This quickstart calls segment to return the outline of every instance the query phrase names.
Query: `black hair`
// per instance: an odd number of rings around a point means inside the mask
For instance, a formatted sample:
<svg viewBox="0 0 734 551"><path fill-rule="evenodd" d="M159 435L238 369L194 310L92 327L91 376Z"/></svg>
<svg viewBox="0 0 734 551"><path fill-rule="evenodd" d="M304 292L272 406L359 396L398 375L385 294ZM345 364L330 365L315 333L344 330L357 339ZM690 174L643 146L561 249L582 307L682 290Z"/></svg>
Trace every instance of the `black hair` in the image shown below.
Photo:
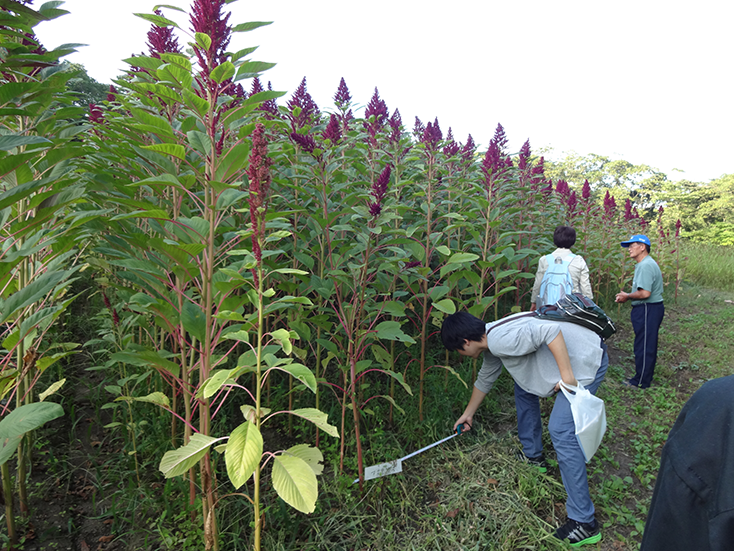
<svg viewBox="0 0 734 551"><path fill-rule="evenodd" d="M554 230L553 240L556 247L569 249L576 243L576 232L571 226L559 226Z"/></svg>
<svg viewBox="0 0 734 551"><path fill-rule="evenodd" d="M467 312L457 312L447 316L443 322L441 330L441 339L446 349L450 351L460 350L464 349L465 340L480 342L486 333L486 326L485 322L478 318Z"/></svg>
<svg viewBox="0 0 734 551"><path fill-rule="evenodd" d="M646 248L646 251L649 255L651 250L651 249L650 245L644 244Z"/></svg>

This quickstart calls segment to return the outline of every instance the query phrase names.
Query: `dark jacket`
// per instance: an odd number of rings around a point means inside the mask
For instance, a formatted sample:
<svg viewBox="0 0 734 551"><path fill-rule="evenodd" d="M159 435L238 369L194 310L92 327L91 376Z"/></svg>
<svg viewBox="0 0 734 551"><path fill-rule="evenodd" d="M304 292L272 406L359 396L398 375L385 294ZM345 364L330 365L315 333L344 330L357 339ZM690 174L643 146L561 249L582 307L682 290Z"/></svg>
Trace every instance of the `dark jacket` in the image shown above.
<svg viewBox="0 0 734 551"><path fill-rule="evenodd" d="M647 520L640 551L730 551L734 549L734 375L706 382L686 403L670 433L663 449L660 468Z"/></svg>

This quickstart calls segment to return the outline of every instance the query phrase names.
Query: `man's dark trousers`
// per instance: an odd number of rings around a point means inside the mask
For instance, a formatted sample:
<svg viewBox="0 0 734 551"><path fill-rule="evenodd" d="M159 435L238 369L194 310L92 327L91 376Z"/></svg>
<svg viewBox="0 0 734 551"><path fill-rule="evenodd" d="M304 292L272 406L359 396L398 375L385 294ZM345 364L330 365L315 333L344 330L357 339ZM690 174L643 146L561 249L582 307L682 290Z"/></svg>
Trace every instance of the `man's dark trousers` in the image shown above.
<svg viewBox="0 0 734 551"><path fill-rule="evenodd" d="M641 388L648 388L652 382L656 361L658 342L658 332L664 316L664 305L662 301L657 303L644 303L633 306L631 312L631 321L635 334L634 349L636 372L630 383Z"/></svg>

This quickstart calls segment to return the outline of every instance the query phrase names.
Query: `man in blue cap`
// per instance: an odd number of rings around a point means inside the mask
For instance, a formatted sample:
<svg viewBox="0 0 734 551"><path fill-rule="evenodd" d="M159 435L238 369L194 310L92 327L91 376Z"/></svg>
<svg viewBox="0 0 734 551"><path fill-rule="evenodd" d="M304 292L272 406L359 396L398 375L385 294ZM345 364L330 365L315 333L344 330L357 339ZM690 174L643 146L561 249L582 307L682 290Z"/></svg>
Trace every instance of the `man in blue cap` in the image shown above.
<svg viewBox="0 0 734 551"><path fill-rule="evenodd" d="M632 301L631 321L635 334L634 348L636 371L636 375L624 384L644 389L649 387L652 382L657 353L658 332L664 316L663 293L663 282L660 268L650 255L650 241L646 235L634 235L627 241L621 242L621 246L629 249L630 257L636 261L631 293L621 292L616 295L615 301L619 303Z"/></svg>

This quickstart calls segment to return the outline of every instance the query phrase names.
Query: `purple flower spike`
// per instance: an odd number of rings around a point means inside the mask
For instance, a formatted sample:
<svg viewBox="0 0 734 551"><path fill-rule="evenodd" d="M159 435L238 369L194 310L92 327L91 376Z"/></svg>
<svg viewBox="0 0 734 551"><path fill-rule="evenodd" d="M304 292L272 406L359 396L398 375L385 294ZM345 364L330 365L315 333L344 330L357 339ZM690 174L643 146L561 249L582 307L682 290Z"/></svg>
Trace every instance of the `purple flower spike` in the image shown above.
<svg viewBox="0 0 734 551"><path fill-rule="evenodd" d="M345 82L344 78L342 77L337 91L334 97L335 104L341 111L345 111L350 105L352 100L351 95Z"/></svg>
<svg viewBox="0 0 734 551"><path fill-rule="evenodd" d="M425 130L425 127L421 120L416 116L413 131L414 136L419 140L421 139Z"/></svg>
<svg viewBox="0 0 734 551"><path fill-rule="evenodd" d="M191 22L193 31L206 34L211 38L211 44L206 53L197 47L194 48L203 67L207 67L211 71L218 65L227 59L226 53L231 37L231 28L228 24L231 13L223 15L221 11L227 0L194 0L191 9ZM213 66L206 62L207 57L211 60Z"/></svg>
<svg viewBox="0 0 734 551"><path fill-rule="evenodd" d="M118 92L114 86L110 85L108 94L107 95L107 101L110 102L114 102L116 98L116 95Z"/></svg>
<svg viewBox="0 0 734 551"><path fill-rule="evenodd" d="M316 143L312 136L300 134L295 132L290 134L291 139L298 145L307 153L313 153L316 148Z"/></svg>
<svg viewBox="0 0 734 551"><path fill-rule="evenodd" d="M511 159L506 155L505 150L507 139L502 125L498 124L494 137L490 141L489 146L482 163L482 170L487 175L491 174L496 175L506 170L511 164Z"/></svg>
<svg viewBox="0 0 734 551"><path fill-rule="evenodd" d="M102 109L94 103L89 103L89 120L94 124L100 124L104 123L104 118Z"/></svg>
<svg viewBox="0 0 734 551"><path fill-rule="evenodd" d="M323 134L323 139L329 139L333 145L340 143L342 137L340 124L337 116L333 112L330 116L329 122Z"/></svg>
<svg viewBox="0 0 734 551"><path fill-rule="evenodd" d="M681 228L682 226L680 219L677 219L675 226L676 230L675 235L675 237L679 237Z"/></svg>
<svg viewBox="0 0 734 551"><path fill-rule="evenodd" d="M264 89L260 80L258 76L256 76L252 79L252 83L250 93L251 96L257 93L263 92L265 90Z"/></svg>
<svg viewBox="0 0 734 551"><path fill-rule="evenodd" d="M260 240L264 236L265 226L265 217L269 201L271 177L270 168L274 160L268 156L268 141L265 135L265 128L262 123L258 123L253 133L251 150L247 172L249 183L249 207L253 234L252 239L253 253L259 266L263 260L260 247ZM257 273L253 269L253 274L257 280Z"/></svg>
<svg viewBox="0 0 734 551"><path fill-rule="evenodd" d="M391 133L389 139L391 143L395 144L399 143L402 134L403 128L401 116L398 109L396 109L393 114L391 118L387 121L391 129Z"/></svg>
<svg viewBox="0 0 734 551"><path fill-rule="evenodd" d="M557 193L563 196L567 196L570 192L568 184L565 180L558 180L556 187L556 193Z"/></svg>
<svg viewBox="0 0 734 551"><path fill-rule="evenodd" d="M307 90L306 77L304 77L299 86L294 93L292 97L287 103L287 107L291 112L295 107L299 107L301 111L298 117L290 116L292 127L296 130L302 128L308 124L312 124L317 121L320 116L320 111L317 105L313 100Z"/></svg>
<svg viewBox="0 0 734 551"><path fill-rule="evenodd" d="M458 154L460 150L459 146L454 140L451 127L449 128L446 139L447 143L444 147L443 151L447 158L451 158Z"/></svg>
<svg viewBox="0 0 734 551"><path fill-rule="evenodd" d="M632 204L630 200L631 199L627 199L625 203L624 218L625 221L629 221L633 219L634 217L632 210Z"/></svg>
<svg viewBox="0 0 734 551"><path fill-rule="evenodd" d="M382 207L382 201L386 195L391 173L391 169L390 165L387 165L373 185L370 193L374 197L374 201L369 206L370 214L375 218L381 213Z"/></svg>
<svg viewBox="0 0 734 551"><path fill-rule="evenodd" d="M468 163L473 159L476 148L476 145L471 135L469 133L466 144L462 148L461 152L463 160Z"/></svg>
<svg viewBox="0 0 734 551"><path fill-rule="evenodd" d="M177 39L173 32L173 27L160 27L156 24L152 24L150 29L147 34L148 41L147 44L149 51L151 57L160 58L160 54L165 53L180 53L181 49ZM162 16L161 10L155 10L155 15Z"/></svg>
<svg viewBox="0 0 734 551"><path fill-rule="evenodd" d="M591 195L590 185L587 179L586 181L585 179L584 184L582 190L582 197L585 201L589 199Z"/></svg>
<svg viewBox="0 0 734 551"><path fill-rule="evenodd" d="M531 153L529 140L526 141L521 148L518 155L518 167L522 170L527 169L528 163Z"/></svg>
<svg viewBox="0 0 734 551"><path fill-rule="evenodd" d="M381 99L377 87L365 110L365 120L364 127L370 136L370 140L373 144L376 144L376 136L386 123L388 119L389 112L386 103ZM374 118L371 122L372 116Z"/></svg>
<svg viewBox="0 0 734 551"><path fill-rule="evenodd" d="M569 211L569 213L573 214L576 208L578 202L576 193L574 190L567 199L566 201Z"/></svg>

